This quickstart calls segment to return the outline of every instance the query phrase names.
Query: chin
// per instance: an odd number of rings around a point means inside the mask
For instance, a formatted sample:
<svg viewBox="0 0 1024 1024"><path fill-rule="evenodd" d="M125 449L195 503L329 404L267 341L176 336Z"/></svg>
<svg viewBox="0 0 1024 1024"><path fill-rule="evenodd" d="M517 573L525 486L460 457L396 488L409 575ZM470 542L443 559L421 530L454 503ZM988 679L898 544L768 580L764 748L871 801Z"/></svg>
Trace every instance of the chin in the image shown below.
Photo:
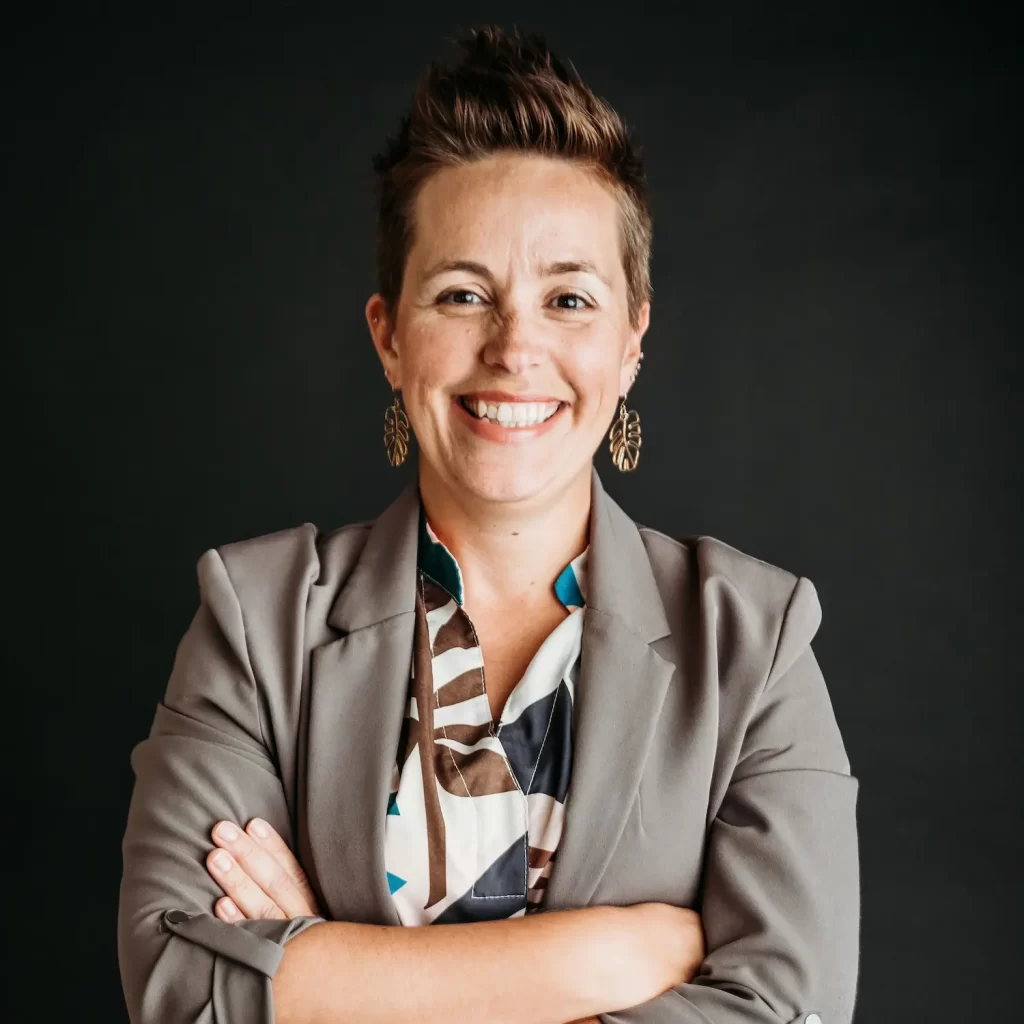
<svg viewBox="0 0 1024 1024"><path fill-rule="evenodd" d="M564 467L543 468L527 462L517 465L511 464L469 467L464 465L451 474L454 485L478 501L501 503L529 502L546 494L558 493L565 489L576 476L579 470L570 471Z"/></svg>
<svg viewBox="0 0 1024 1024"><path fill-rule="evenodd" d="M531 474L494 474L485 478L475 476L457 479L457 486L478 501L501 503L514 503L528 501L544 491L544 483Z"/></svg>

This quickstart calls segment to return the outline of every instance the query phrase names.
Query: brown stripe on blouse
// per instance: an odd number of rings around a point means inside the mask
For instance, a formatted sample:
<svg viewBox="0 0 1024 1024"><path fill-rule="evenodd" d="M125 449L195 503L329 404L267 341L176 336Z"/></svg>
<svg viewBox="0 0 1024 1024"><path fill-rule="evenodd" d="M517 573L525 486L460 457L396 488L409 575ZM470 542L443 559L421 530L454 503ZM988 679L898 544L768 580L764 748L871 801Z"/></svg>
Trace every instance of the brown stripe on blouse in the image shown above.
<svg viewBox="0 0 1024 1024"><path fill-rule="evenodd" d="M482 669L477 667L465 671L452 679L439 688L436 692L437 707L449 707L480 696L485 693Z"/></svg>
<svg viewBox="0 0 1024 1024"><path fill-rule="evenodd" d="M447 792L457 796L481 796L516 791L518 787L502 755L490 749L482 748L467 754L440 743L435 743L435 769L437 780ZM440 738L441 730L437 730L435 735Z"/></svg>
<svg viewBox="0 0 1024 1024"><path fill-rule="evenodd" d="M427 835L429 891L427 909L446 897L446 839L445 824L435 783L434 776L437 753L434 742L434 731L428 727L419 730L422 781ZM431 722L434 699L432 676L432 659L428 637L425 603L422 584L417 590L415 641L414 645L415 671L412 683L420 723Z"/></svg>
<svg viewBox="0 0 1024 1024"><path fill-rule="evenodd" d="M545 867L554 856L554 852L545 850L534 846L530 846L528 851L529 867L536 869Z"/></svg>
<svg viewBox="0 0 1024 1024"><path fill-rule="evenodd" d="M422 592L426 611L430 613L442 607L453 600L450 594L442 587L424 574L420 574L420 588Z"/></svg>
<svg viewBox="0 0 1024 1024"><path fill-rule="evenodd" d="M479 642L467 615L460 613L457 607L449 620L439 627L434 639L433 648L435 657L453 648L472 649L479 646Z"/></svg>

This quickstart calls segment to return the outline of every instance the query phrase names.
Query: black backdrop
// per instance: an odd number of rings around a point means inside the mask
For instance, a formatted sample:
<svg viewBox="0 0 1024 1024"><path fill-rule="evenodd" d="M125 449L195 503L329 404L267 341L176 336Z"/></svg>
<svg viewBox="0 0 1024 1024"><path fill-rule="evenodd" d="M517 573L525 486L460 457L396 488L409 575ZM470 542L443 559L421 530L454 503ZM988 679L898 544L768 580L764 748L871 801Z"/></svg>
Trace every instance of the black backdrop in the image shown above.
<svg viewBox="0 0 1024 1024"><path fill-rule="evenodd" d="M654 313L634 397L646 438L639 472L620 477L602 449L597 460L608 489L636 519L675 535L707 533L815 581L824 611L816 646L860 788L863 900L858 1022L1007 1020L1016 983L1021 885L1017 769L1019 749L1019 414L1019 59L1014 18L976 6L779 13L768 5L707 5L670 14L611 7L455 3L417 13L382 4L370 15L280 13L237 20L74 15L7 26L8 317L8 499L12 597L5 620L14 718L5 722L13 779L9 840L28 865L13 878L14 938L27 969L13 976L16 1020L125 1019L114 950L119 848L132 781L128 752L145 735L197 597L195 561L210 546L311 520L326 529L378 513L407 476L387 466L379 431L389 394L361 315L373 285L370 156L396 124L420 67L458 27L484 19L542 31L631 122L647 154L655 210Z"/></svg>

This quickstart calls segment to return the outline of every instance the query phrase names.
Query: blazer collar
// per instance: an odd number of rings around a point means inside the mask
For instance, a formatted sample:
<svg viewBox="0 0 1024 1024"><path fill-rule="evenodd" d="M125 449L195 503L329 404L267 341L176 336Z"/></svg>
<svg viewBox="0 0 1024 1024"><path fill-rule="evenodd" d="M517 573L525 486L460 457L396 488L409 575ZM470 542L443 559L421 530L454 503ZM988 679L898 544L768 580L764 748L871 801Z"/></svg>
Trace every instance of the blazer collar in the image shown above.
<svg viewBox="0 0 1024 1024"><path fill-rule="evenodd" d="M671 631L645 546L636 523L606 492L595 467L592 471L592 502L590 528L590 553L588 559L588 608L598 609L615 618L648 643L669 635Z"/></svg>
<svg viewBox="0 0 1024 1024"><path fill-rule="evenodd" d="M404 613L414 614L415 608L418 538L420 504L417 480L414 475L391 505L370 525L368 538L348 578L344 583L328 614L327 621L330 626L348 633Z"/></svg>
<svg viewBox="0 0 1024 1024"><path fill-rule="evenodd" d="M670 627L638 526L605 490L596 468L592 468L592 498L587 569L587 607L601 610L649 643L670 634ZM329 625L347 633L404 613L414 613L420 514L418 483L414 476L387 509L371 525L367 541L351 573L334 602L327 619Z"/></svg>

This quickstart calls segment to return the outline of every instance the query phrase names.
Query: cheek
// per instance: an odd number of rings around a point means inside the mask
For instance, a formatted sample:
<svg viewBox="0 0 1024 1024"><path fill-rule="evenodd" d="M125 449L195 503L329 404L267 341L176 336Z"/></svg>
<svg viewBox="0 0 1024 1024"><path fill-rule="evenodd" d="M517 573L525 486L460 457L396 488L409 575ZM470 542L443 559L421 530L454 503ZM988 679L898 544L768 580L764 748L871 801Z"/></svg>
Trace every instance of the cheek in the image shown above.
<svg viewBox="0 0 1024 1024"><path fill-rule="evenodd" d="M462 365L467 359L467 347L461 338L453 337L450 331L422 330L408 333L402 355L403 379L407 380L411 389L421 393L431 389L448 386L456 379Z"/></svg>
<svg viewBox="0 0 1024 1024"><path fill-rule="evenodd" d="M594 338L591 343L571 347L564 371L566 378L574 389L581 405L593 411L615 403L619 394L621 351L617 338Z"/></svg>
<svg viewBox="0 0 1024 1024"><path fill-rule="evenodd" d="M449 392L457 391L459 384L472 377L476 355L475 340L462 325L438 325L433 327L421 326L415 330L407 330L401 354L403 397L411 418L419 421L420 432L434 430L429 424L445 418L449 413Z"/></svg>

